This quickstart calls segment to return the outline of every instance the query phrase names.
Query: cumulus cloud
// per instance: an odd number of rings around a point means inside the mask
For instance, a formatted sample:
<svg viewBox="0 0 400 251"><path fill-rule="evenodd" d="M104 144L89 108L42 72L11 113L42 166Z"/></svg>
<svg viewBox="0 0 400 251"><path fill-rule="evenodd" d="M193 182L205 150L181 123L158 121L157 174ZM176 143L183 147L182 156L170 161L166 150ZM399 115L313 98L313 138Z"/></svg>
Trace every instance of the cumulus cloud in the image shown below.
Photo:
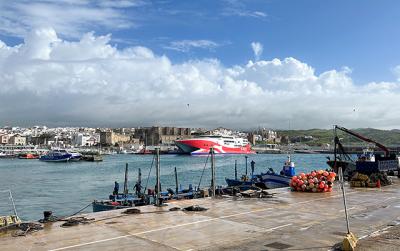
<svg viewBox="0 0 400 251"><path fill-rule="evenodd" d="M38 1L23 0L19 1L0 1L0 32L19 37L24 37L34 28L48 27L50 26L56 29L62 35L68 37L76 38L82 35L85 31L94 29L98 27L105 29L125 29L135 25L132 17L127 15L123 8L130 8L144 5L143 1L133 0L99 1L91 0L62 0L58 1L50 0L36 0Z"/></svg>
<svg viewBox="0 0 400 251"><path fill-rule="evenodd" d="M60 38L52 28L32 31L20 45L9 46L0 40L0 122L26 125L44 123L51 125L90 125L105 126L170 125L200 127L224 126L238 128L251 128L262 126L277 128L285 128L289 119L294 128L329 127L334 124L341 124L351 127L398 127L400 120L400 90L398 82L383 82L355 84L351 77L351 72L348 68L334 69L317 74L313 67L294 58L251 61L244 65L224 66L216 59L193 60L175 64L166 56L156 54L148 48L139 46L119 49L110 44L111 35L96 36L92 33L85 34L77 41L70 41Z"/></svg>
<svg viewBox="0 0 400 251"><path fill-rule="evenodd" d="M174 50L182 52L187 52L194 48L207 49L212 50L221 45L211 40L181 40L179 41L173 41L169 43L169 45L163 47L166 49Z"/></svg>
<svg viewBox="0 0 400 251"><path fill-rule="evenodd" d="M251 45L256 61L257 59L258 61L263 51L263 45L261 43L257 42L252 42Z"/></svg>

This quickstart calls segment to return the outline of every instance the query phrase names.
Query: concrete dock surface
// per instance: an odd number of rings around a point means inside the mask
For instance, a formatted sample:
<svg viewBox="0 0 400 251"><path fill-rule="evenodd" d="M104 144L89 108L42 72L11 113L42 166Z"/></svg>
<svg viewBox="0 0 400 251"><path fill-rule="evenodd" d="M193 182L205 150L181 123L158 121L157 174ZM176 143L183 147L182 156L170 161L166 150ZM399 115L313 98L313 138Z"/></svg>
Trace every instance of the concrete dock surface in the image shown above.
<svg viewBox="0 0 400 251"><path fill-rule="evenodd" d="M269 190L277 194L272 198L239 198L229 197L174 201L163 207L147 206L139 207L141 214L122 214L122 210L87 214L83 216L96 219L89 224L82 224L65 228L59 226L64 222L46 223L45 229L22 237L13 237L8 234L0 237L0 250L148 250L331 250L335 244L342 242L347 231L346 227L342 195L339 184L335 184L332 193L309 193L291 192L289 188ZM375 236L396 229L400 221L400 183L396 176L393 185L380 188L346 188L351 231L360 239L359 250L398 250L399 239L384 243L368 245ZM191 205L198 205L209 209L201 212L169 211L173 206L182 208Z"/></svg>

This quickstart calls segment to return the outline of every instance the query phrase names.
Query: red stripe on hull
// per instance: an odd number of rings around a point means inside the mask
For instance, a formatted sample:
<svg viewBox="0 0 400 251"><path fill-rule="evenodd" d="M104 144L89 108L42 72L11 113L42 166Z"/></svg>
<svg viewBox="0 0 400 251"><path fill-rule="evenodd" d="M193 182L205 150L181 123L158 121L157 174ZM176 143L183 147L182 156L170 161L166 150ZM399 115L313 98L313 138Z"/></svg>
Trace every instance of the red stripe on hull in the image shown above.
<svg viewBox="0 0 400 251"><path fill-rule="evenodd" d="M215 153L228 154L255 154L255 152L251 150L251 148L249 144L245 146L241 147L229 147L221 145L217 142L212 140L198 139L190 139L186 140L177 140L176 143L178 147L182 150L187 153L198 154L207 154L212 146L214 149Z"/></svg>

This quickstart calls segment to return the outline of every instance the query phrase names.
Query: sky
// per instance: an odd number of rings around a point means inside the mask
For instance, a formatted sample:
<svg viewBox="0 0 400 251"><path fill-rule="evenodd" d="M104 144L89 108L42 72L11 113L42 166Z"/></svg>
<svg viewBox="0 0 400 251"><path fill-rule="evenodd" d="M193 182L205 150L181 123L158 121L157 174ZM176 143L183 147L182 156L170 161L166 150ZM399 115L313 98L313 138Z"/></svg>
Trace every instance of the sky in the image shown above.
<svg viewBox="0 0 400 251"><path fill-rule="evenodd" d="M113 1L89 0L20 0L12 1L0 0L0 125L97 126L122 127L165 125L210 128L220 126L242 129L262 127L278 129L290 129L331 128L335 123L350 128L371 127L385 129L400 128L400 29L399 1L331 0L231 0L171 1L117 0Z"/></svg>

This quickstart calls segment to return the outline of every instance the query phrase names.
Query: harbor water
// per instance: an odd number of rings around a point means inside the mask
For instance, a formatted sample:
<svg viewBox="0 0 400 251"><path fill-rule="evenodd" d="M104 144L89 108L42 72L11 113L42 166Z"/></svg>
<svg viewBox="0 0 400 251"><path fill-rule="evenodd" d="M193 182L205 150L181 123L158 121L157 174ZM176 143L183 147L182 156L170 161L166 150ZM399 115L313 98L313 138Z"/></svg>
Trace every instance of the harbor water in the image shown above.
<svg viewBox="0 0 400 251"><path fill-rule="evenodd" d="M12 159L0 159L0 191L11 189L17 210L20 217L25 220L37 220L41 218L43 210L51 210L57 216L71 215L96 199L107 199L114 186L114 181L118 181L122 190L124 177L125 163L129 164L129 190L132 191L138 176L138 167L142 172L142 187L146 186L147 176L149 178L147 188L154 188L155 182L155 172L154 163L149 177L153 155L140 155L123 154L104 156L104 162L85 162L51 163L34 160ZM174 167L177 168L179 184L185 189L191 184L195 187L199 186L200 178L202 177L200 187L206 187L210 185L211 170L209 159L202 178L203 170L208 156L165 155L161 155L161 180L162 190L169 188L175 188ZM224 156L216 156L216 177L218 185L225 185L225 177L233 178L235 161L237 161L238 177L245 173L245 157L241 155L226 155ZM258 154L248 156L248 172L251 173L250 162L255 161L255 173L264 172L269 168L273 168L276 172L280 171L287 156L283 154ZM296 165L296 173L305 172L317 169L327 169L326 155L320 154L293 154L292 159ZM0 215L7 215L12 213L12 207L8 193L0 192ZM92 207L88 207L85 212L90 212Z"/></svg>

